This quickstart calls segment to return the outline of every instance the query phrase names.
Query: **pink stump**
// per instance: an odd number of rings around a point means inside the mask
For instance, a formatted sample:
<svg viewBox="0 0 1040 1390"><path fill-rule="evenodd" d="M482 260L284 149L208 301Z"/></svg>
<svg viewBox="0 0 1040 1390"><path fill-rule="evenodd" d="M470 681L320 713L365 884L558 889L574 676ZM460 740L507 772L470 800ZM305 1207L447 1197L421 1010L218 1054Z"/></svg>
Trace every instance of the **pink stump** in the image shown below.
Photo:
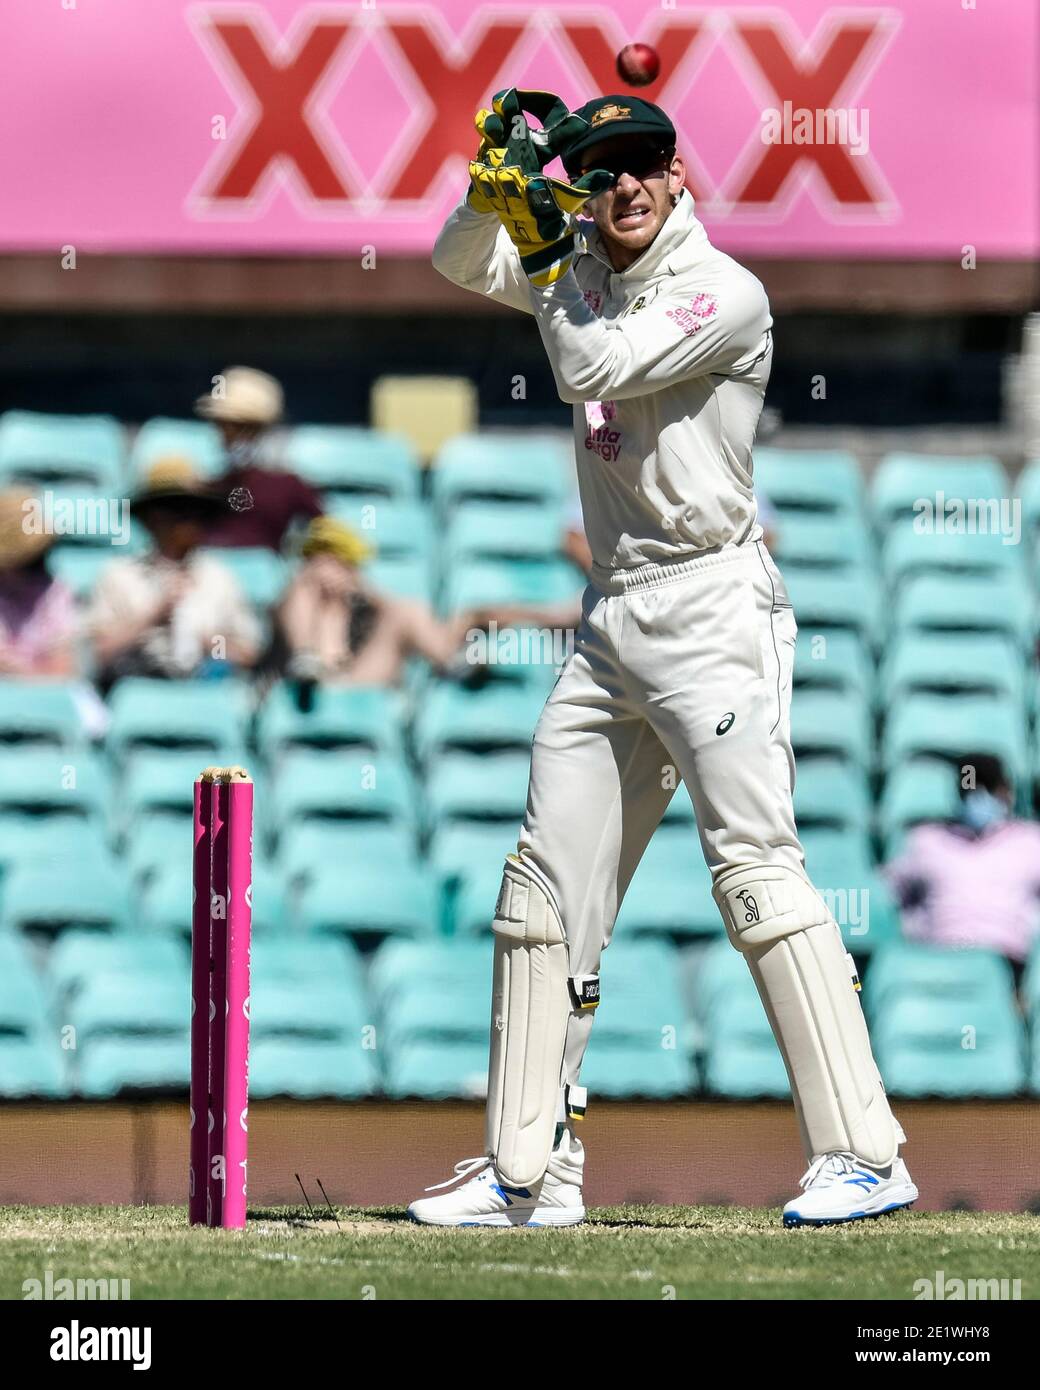
<svg viewBox="0 0 1040 1390"><path fill-rule="evenodd" d="M208 1115L209 1111L208 1034L210 960L209 939L210 860L209 841L209 824L212 783L198 779L194 786L194 836L192 925L190 1121L189 1193L189 1220L193 1225L206 1222L206 1189L208 1166Z"/></svg>
<svg viewBox="0 0 1040 1390"><path fill-rule="evenodd" d="M189 1197L189 1220L240 1229L246 1220L246 1194L252 826L253 786L243 769L206 769L196 787L195 900L193 913L192 1130Z"/></svg>
<svg viewBox="0 0 1040 1390"><path fill-rule="evenodd" d="M240 781L229 784L227 903L227 913L225 1077L224 1081L226 1182L222 1225L229 1227L244 1227L246 1215L248 1077L251 931L253 783Z"/></svg>

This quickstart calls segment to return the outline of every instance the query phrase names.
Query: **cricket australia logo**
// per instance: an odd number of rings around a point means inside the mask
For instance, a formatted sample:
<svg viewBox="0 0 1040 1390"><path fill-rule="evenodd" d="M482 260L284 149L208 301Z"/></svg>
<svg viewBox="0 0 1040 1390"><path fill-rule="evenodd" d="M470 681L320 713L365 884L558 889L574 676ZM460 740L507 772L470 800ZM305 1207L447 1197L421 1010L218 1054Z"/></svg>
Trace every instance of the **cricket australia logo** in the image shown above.
<svg viewBox="0 0 1040 1390"><path fill-rule="evenodd" d="M745 910L745 923L750 924L761 921L756 901L752 894L747 890L740 890L735 896L742 904Z"/></svg>

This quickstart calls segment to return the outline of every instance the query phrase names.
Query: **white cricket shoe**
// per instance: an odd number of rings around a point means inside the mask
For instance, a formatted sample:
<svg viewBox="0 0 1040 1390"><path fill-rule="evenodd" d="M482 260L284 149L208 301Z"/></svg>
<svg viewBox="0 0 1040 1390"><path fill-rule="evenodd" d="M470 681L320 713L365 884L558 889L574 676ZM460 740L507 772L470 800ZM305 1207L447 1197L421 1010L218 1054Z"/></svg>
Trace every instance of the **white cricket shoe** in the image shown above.
<svg viewBox="0 0 1040 1390"><path fill-rule="evenodd" d="M880 1215L911 1205L919 1195L903 1160L897 1157L887 1169L871 1168L851 1153L831 1153L816 1158L800 1182L804 1193L786 1204L783 1210L783 1226L836 1224Z"/></svg>
<svg viewBox="0 0 1040 1390"><path fill-rule="evenodd" d="M528 1188L510 1185L498 1174L491 1158L487 1155L457 1163L453 1178L426 1190L433 1192L469 1177L461 1186L437 1196L418 1199L408 1207L408 1215L418 1223L446 1226L536 1227L567 1226L580 1223L585 1217L581 1187L583 1160L582 1146L565 1131L563 1140L551 1156L547 1172L539 1182Z"/></svg>

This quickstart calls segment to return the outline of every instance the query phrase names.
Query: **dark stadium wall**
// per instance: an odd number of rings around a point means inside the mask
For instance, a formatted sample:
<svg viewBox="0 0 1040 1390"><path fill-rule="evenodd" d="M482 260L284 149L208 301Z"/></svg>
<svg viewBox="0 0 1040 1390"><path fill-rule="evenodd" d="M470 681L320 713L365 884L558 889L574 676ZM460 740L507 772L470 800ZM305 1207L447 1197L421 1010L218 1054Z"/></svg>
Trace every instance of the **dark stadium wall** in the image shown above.
<svg viewBox="0 0 1040 1390"><path fill-rule="evenodd" d="M384 372L427 373L432 370L473 376L478 387L482 425L568 425L570 410L559 402L534 322L523 316L480 313L369 314L240 312L189 314L166 311L159 313L85 313L74 315L0 313L0 410L12 408L80 413L107 412L134 423L155 415L185 415L214 372L230 362L245 362L273 372L284 382L291 419L326 423L367 423L371 384ZM889 315L778 313L775 325L776 352L767 403L789 424L879 426L997 424L1001 418L1001 359L1017 348L1021 320L1005 314ZM524 400L513 399L515 378L524 378ZM827 379L823 397L812 387L820 373Z"/></svg>

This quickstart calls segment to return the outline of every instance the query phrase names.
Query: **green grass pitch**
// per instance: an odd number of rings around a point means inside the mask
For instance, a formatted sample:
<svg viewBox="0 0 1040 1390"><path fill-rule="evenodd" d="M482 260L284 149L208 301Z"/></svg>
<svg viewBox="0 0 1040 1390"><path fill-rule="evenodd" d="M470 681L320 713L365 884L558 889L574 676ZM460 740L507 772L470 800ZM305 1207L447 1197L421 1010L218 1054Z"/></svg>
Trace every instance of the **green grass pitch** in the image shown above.
<svg viewBox="0 0 1040 1390"><path fill-rule="evenodd" d="M127 1279L131 1299L640 1299L913 1299L915 1281L944 1271L946 1278L1020 1278L1023 1300L1040 1295L1040 1216L1018 1213L900 1213L843 1227L784 1231L777 1211L722 1207L611 1207L596 1209L584 1226L561 1230L447 1230L415 1226L397 1209L338 1208L338 1227L328 1211L291 1207L252 1211L245 1233L189 1228L182 1207L0 1208L0 1299L23 1299L23 1280L44 1278Z"/></svg>

